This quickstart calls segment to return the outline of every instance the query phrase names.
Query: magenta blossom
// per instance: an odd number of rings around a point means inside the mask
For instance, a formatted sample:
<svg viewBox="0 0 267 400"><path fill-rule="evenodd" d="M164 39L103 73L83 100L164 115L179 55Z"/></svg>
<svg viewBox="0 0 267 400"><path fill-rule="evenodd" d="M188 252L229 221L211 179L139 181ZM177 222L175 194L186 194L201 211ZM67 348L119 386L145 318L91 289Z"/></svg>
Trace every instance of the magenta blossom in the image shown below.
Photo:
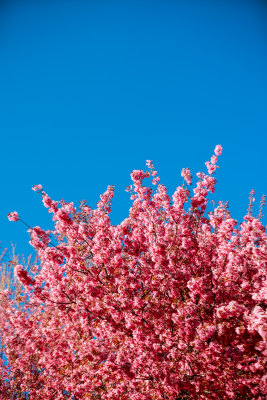
<svg viewBox="0 0 267 400"><path fill-rule="evenodd" d="M19 220L19 216L17 212L15 210L14 212L10 212L8 215L9 222L10 221L17 221Z"/></svg>
<svg viewBox="0 0 267 400"><path fill-rule="evenodd" d="M36 185L34 185L32 189L34 191L42 191L42 185L40 184Z"/></svg>

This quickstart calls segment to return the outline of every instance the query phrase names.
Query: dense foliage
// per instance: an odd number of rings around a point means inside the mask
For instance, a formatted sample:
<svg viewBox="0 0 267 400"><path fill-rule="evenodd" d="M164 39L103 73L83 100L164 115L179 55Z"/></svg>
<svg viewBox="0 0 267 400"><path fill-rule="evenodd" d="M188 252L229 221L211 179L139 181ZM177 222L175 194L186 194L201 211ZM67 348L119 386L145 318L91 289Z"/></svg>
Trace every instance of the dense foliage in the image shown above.
<svg viewBox="0 0 267 400"><path fill-rule="evenodd" d="M41 194L44 205L53 214L54 231L45 231L39 227L29 229L32 245L38 254L39 262L28 271L19 263L15 268L15 274L24 287L18 299L13 301L9 290L1 291L0 312L2 344L7 361L2 364L2 385L9 385L13 398L46 399L129 399L133 400L174 399L265 399L267 394L266 351L267 334L266 289L267 235L259 217L252 216L251 204L241 224L231 218L227 205L221 202L213 211L207 213L209 191L213 194L216 181L212 175L217 167L217 157L223 149L218 145L210 161L206 163L208 174L197 173L198 183L190 194L191 177L190 169L182 169L183 185L178 187L170 200L165 186L161 184L151 161L147 161L148 171L136 170L131 173L133 184L129 189L133 203L128 216L118 227L111 225L109 214L114 188L109 186L94 211L83 202L77 210L72 203L53 201L39 184L32 189ZM156 192L143 184L143 180L150 177L157 188ZM3 388L0 399L10 399L10 392ZM20 220L19 214L9 213L10 220Z"/></svg>

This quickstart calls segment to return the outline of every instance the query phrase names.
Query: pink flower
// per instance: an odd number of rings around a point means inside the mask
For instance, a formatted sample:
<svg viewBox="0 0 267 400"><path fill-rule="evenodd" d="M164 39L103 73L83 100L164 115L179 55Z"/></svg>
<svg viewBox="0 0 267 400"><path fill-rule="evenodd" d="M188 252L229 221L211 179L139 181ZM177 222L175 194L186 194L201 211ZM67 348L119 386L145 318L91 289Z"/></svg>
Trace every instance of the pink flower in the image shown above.
<svg viewBox="0 0 267 400"><path fill-rule="evenodd" d="M208 170L208 173L211 174L217 169L217 166L213 164L211 164L208 160L205 164Z"/></svg>
<svg viewBox="0 0 267 400"><path fill-rule="evenodd" d="M8 215L9 222L10 221L17 221L19 220L19 216L17 212L15 210L14 212L10 212Z"/></svg>
<svg viewBox="0 0 267 400"><path fill-rule="evenodd" d="M28 285L32 285L34 284L34 280L30 277L27 271L23 269L22 265L16 265L16 267L14 269L15 276L17 276L20 281L25 285L28 286Z"/></svg>
<svg viewBox="0 0 267 400"><path fill-rule="evenodd" d="M37 190L41 191L42 189L42 185L40 184L33 186L32 190L35 191L39 191Z"/></svg>
<svg viewBox="0 0 267 400"><path fill-rule="evenodd" d="M189 186L191 183L192 176L189 168L183 168L181 174L182 178L183 177Z"/></svg>
<svg viewBox="0 0 267 400"><path fill-rule="evenodd" d="M157 177L152 180L152 184L155 185L159 182L160 178L158 177Z"/></svg>
<svg viewBox="0 0 267 400"><path fill-rule="evenodd" d="M50 197L46 194L43 196L43 203L46 208L48 208L52 206L52 201Z"/></svg>
<svg viewBox="0 0 267 400"><path fill-rule="evenodd" d="M211 162L212 164L216 164L217 162L217 157L216 156L212 156L211 158Z"/></svg>
<svg viewBox="0 0 267 400"><path fill-rule="evenodd" d="M214 151L216 156L218 156L222 154L222 146L220 145L216 145L216 146Z"/></svg>

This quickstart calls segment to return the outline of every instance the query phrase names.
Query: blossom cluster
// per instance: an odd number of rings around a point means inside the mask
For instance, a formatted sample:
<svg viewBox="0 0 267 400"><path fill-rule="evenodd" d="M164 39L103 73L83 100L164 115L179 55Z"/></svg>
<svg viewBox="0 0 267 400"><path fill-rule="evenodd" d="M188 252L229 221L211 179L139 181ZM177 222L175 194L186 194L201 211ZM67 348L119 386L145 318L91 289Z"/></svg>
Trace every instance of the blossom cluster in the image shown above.
<svg viewBox="0 0 267 400"><path fill-rule="evenodd" d="M168 400L187 399L214 400L239 399L264 400L267 394L266 349L267 339L266 286L267 238L266 231L260 220L248 213L240 225L232 218L227 206L221 202L213 211L207 214L208 194L214 192L216 181L212 175L217 167L217 158L223 150L219 144L207 165L209 175L199 172L196 186L191 195L188 187L179 186L171 198L167 195L167 188L160 183L152 161L146 161L150 171L134 170L131 175L133 186L129 187L133 201L128 217L117 226L111 224L109 215L114 188L110 186L102 196L94 211L83 202L78 209L72 203L53 201L39 184L33 188L41 194L44 205L52 215L55 226L53 231L46 231L38 227L29 230L32 245L39 257L40 265L33 271L27 271L19 264L15 269L16 275L23 285L26 299L21 308L9 303L6 294L0 301L0 328L10 369L10 382L31 399L99 399ZM150 187L143 184L146 178L152 178L157 189L154 194ZM191 171L187 168L181 172L187 184L191 184ZM10 219L14 220L19 216L11 212ZM187 201L191 206L185 211Z"/></svg>

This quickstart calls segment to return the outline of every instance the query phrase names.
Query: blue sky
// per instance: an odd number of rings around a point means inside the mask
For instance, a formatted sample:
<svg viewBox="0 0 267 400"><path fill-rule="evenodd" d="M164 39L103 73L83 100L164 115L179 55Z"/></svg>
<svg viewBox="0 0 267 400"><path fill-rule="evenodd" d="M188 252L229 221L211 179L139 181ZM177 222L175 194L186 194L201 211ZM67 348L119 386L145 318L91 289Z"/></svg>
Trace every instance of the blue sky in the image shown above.
<svg viewBox="0 0 267 400"><path fill-rule="evenodd" d="M152 159L170 195L182 181L180 174L182 167L189 167L193 173L206 170L204 162L210 159L216 144L221 144L224 148L216 175L218 183L214 200L229 201L233 217L241 222L247 208L249 192L253 187L256 191L256 210L262 194L267 194L266 175L267 116L267 8L265 2L256 0L176 1L172 0L96 1L10 1L0 2L0 80L1 188L0 237L2 247L10 247L10 241L16 244L18 253L30 254L29 238L24 225L7 221L7 213L16 210L29 225L51 228L51 216L43 206L40 198L31 189L33 185L41 183L54 200L78 201L86 199L93 208L108 185L113 184L116 188L111 219L114 224L120 223L127 215L131 203L125 189L130 183L130 171L145 168L146 159Z"/></svg>

